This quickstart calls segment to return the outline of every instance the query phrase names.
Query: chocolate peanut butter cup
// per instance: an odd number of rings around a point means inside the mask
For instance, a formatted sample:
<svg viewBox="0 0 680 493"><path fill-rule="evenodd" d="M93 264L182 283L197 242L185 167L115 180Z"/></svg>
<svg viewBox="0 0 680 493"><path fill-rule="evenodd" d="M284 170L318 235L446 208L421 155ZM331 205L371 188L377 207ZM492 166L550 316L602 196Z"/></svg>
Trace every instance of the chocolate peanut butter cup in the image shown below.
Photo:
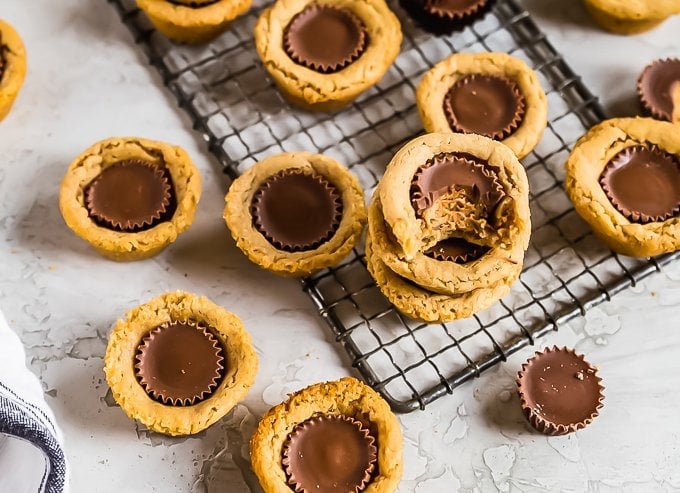
<svg viewBox="0 0 680 493"><path fill-rule="evenodd" d="M484 16L493 6L494 0L399 0L402 7L426 30L436 34L448 34L454 31L459 30Z"/></svg>
<svg viewBox="0 0 680 493"><path fill-rule="evenodd" d="M209 329L190 321L163 324L150 332L142 341L135 357L135 370L138 381L150 397L166 405L179 406L193 405L209 397L218 386L225 372L225 360L223 347Z"/></svg>
<svg viewBox="0 0 680 493"><path fill-rule="evenodd" d="M469 192L469 198L476 202L482 201L486 206L487 211L491 212L505 195L503 188L491 166L464 154L444 153L436 156L418 169L413 178L411 189L411 201L417 215L421 215L423 211L429 207L439 198L455 189L462 189Z"/></svg>
<svg viewBox="0 0 680 493"><path fill-rule="evenodd" d="M672 121L680 118L680 58L669 58L656 60L647 66L640 75L637 85L638 96L644 111L648 114L658 119Z"/></svg>
<svg viewBox="0 0 680 493"><path fill-rule="evenodd" d="M120 232L136 232L151 228L163 220L171 209L172 188L168 177L161 168L149 162L138 160L126 160L114 164L104 169L88 186L85 191L85 204L91 218L100 225Z"/></svg>
<svg viewBox="0 0 680 493"><path fill-rule="evenodd" d="M368 36L365 27L360 19L353 13L347 9L328 5L312 5L307 7L294 17L285 29L284 38L284 48L289 57L297 63L315 71L326 74L337 72L347 67L359 58L366 49L368 42Z"/></svg>
<svg viewBox="0 0 680 493"><path fill-rule="evenodd" d="M423 253L428 256L436 260L445 261L451 261L461 265L478 259L487 252L490 248L468 242L461 238L449 238L439 242Z"/></svg>
<svg viewBox="0 0 680 493"><path fill-rule="evenodd" d="M255 228L273 245L278 249L293 252L312 250L330 239L338 228L342 217L342 199L336 188L322 176L316 173L312 174L293 169L287 169L272 176L262 184L254 194L251 205L251 213Z"/></svg>
<svg viewBox="0 0 680 493"><path fill-rule="evenodd" d="M622 150L611 159L600 176L600 185L614 207L623 215L631 221L643 224L668 220L680 213L680 163L677 157L662 151L656 147L634 146Z"/></svg>
<svg viewBox="0 0 680 493"><path fill-rule="evenodd" d="M554 347L537 353L526 362L518 373L516 381L523 411L530 424L537 430L548 435L563 435L586 427L598 414L603 405L603 386L595 368L571 349Z"/></svg>
<svg viewBox="0 0 680 493"><path fill-rule="evenodd" d="M451 87L444 99L444 110L451 129L457 132L479 134L497 140L503 140L512 134L519 126L525 113L525 102L517 84L512 80L502 76L483 74L471 74L462 77Z"/></svg>
<svg viewBox="0 0 680 493"><path fill-rule="evenodd" d="M284 443L282 451L282 462L289 484L297 492L339 493L360 492L364 490L371 479L377 460L377 449L374 438L360 422L350 417L336 414L323 414L311 418L297 425Z"/></svg>

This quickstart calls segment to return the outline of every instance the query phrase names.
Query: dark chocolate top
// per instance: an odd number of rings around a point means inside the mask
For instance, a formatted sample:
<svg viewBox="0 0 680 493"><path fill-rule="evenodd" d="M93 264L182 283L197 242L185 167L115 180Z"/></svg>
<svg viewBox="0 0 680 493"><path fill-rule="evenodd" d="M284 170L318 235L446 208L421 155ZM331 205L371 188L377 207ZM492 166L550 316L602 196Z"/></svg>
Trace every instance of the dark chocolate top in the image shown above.
<svg viewBox="0 0 680 493"><path fill-rule="evenodd" d="M450 89L444 99L444 110L449 124L454 131L466 133L475 133L491 138L501 140L506 138L516 130L524 117L525 109L525 102L517 84L508 78L494 75L478 74L471 74L460 78Z"/></svg>
<svg viewBox="0 0 680 493"><path fill-rule="evenodd" d="M224 375L226 364L223 347L215 335L207 328L192 322L172 322L161 326L151 331L142 341L138 348L135 367L137 378L151 398L168 405L179 406L193 405L209 397L217 387Z"/></svg>
<svg viewBox="0 0 680 493"><path fill-rule="evenodd" d="M140 160L125 160L112 165L104 169L85 189L85 205L93 220L104 227L123 232L135 232L148 229L161 221L171 202L171 186L163 170L152 163Z"/></svg>
<svg viewBox="0 0 680 493"><path fill-rule="evenodd" d="M370 480L377 458L377 450L374 437L357 421L346 416L331 414L326 414L311 418L296 426L284 444L282 462L290 485L298 492L338 493L359 492L364 490Z"/></svg>
<svg viewBox="0 0 680 493"><path fill-rule="evenodd" d="M424 10L428 13L442 17L455 18L460 18L474 13L486 4L488 0L424 0Z"/></svg>
<svg viewBox="0 0 680 493"><path fill-rule="evenodd" d="M251 213L255 228L266 237L269 242L279 249L291 252L312 250L330 239L336 231L342 218L342 202L340 192L321 175L306 173L300 170L283 170L265 181L255 193L251 205Z"/></svg>
<svg viewBox="0 0 680 493"><path fill-rule="evenodd" d="M567 426L582 423L597 414L602 397L602 388L595 368L571 350L555 347L538 354L524 365L518 377L519 391L527 408L537 416L553 424Z"/></svg>
<svg viewBox="0 0 680 493"><path fill-rule="evenodd" d="M336 72L345 68L358 59L365 50L368 44L368 37L365 27L360 18L348 9L327 5L312 5L307 7L294 17L284 31L284 48L286 52L295 62L318 72L326 74Z"/></svg>
<svg viewBox="0 0 680 493"><path fill-rule="evenodd" d="M469 159L467 155L448 153L435 156L419 169L414 176L411 188L411 196L412 204L418 216L440 197L456 188L470 190L472 199L484 202L490 213L505 195L502 185L498 181L495 173L491 166L483 162Z"/></svg>
<svg viewBox="0 0 680 493"><path fill-rule="evenodd" d="M655 147L635 146L624 149L614 156L606 166L600 178L600 184L615 208L632 222L645 223L668 220L680 213L680 162L677 157L662 151Z"/></svg>
<svg viewBox="0 0 680 493"><path fill-rule="evenodd" d="M437 260L444 261L452 261L458 264L463 264L474 261L486 253L489 249L486 247L470 243L461 238L449 238L439 242L423 253L428 256Z"/></svg>
<svg viewBox="0 0 680 493"><path fill-rule="evenodd" d="M638 94L645 110L656 118L666 120L671 120L673 112L672 89L680 86L680 58L657 60L644 69L638 81Z"/></svg>

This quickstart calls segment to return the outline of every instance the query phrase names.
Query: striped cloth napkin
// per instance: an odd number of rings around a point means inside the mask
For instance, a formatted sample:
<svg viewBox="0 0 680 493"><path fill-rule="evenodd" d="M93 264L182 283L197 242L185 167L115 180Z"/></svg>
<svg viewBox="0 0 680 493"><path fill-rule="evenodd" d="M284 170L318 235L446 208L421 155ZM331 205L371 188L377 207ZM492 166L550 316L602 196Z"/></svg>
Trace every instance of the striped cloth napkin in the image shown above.
<svg viewBox="0 0 680 493"><path fill-rule="evenodd" d="M18 337L8 326L4 317L0 311L0 491L18 493L60 493L68 490L68 469L62 445L61 433L55 422L54 416L45 402L41 386L36 376L26 368L24 349Z"/></svg>

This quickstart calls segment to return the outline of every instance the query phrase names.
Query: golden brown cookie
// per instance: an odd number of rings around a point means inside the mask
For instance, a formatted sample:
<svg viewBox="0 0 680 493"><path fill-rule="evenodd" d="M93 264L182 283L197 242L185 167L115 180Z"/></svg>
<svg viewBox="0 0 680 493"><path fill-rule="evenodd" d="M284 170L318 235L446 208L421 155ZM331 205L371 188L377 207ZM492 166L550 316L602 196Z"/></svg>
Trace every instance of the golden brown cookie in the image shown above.
<svg viewBox="0 0 680 493"><path fill-rule="evenodd" d="M162 295L128 312L125 319L117 322L109 338L104 367L106 378L116 401L130 418L139 421L154 431L169 435L185 435L198 433L224 416L246 395L255 378L258 362L250 337L239 318L206 298L178 291Z"/></svg>
<svg viewBox="0 0 680 493"><path fill-rule="evenodd" d="M372 250L378 252L376 256L393 273L420 286L425 290L450 296L482 288L488 288L518 277L523 265L524 247L520 242L509 249L500 247L490 248L472 244L459 238L450 238L424 252L418 252L412 260L406 259L402 250L392 236L382 214L382 208L380 204L379 193L375 193L368 209L368 227L372 242Z"/></svg>
<svg viewBox="0 0 680 493"><path fill-rule="evenodd" d="M194 43L206 42L220 34L228 28L231 21L244 13L250 8L252 0L150 0L137 0L138 7L144 11L158 31L169 38L179 42Z"/></svg>
<svg viewBox="0 0 680 493"><path fill-rule="evenodd" d="M369 232L366 236L365 248L367 268L384 296L402 313L412 318L431 323L442 323L469 317L475 313L489 307L505 295L518 277L521 269L517 269L508 272L508 277L500 280L494 284L453 295L440 294L426 289L390 270L383 262L381 252L374 249L372 238Z"/></svg>
<svg viewBox="0 0 680 493"><path fill-rule="evenodd" d="M19 91L23 83L26 72L26 54L24 44L16 31L7 23L0 19L0 121L8 114Z"/></svg>
<svg viewBox="0 0 680 493"><path fill-rule="evenodd" d="M357 179L344 167L331 158L323 155L300 152L275 155L258 162L233 182L225 198L224 218L238 247L257 265L283 276L302 277L335 264L345 257L357 243L366 222L366 213L363 192Z"/></svg>
<svg viewBox="0 0 680 493"><path fill-rule="evenodd" d="M644 257L674 251L680 248L680 135L676 125L648 118L618 118L604 121L590 129L576 144L566 164L567 175L565 182L566 190L577 211L591 226L595 234L614 250L625 255Z"/></svg>
<svg viewBox="0 0 680 493"><path fill-rule="evenodd" d="M635 1L625 0L584 0L586 8L597 23L605 29L614 33L628 35L640 33L652 29L664 21L669 16L680 13L680 0Z"/></svg>
<svg viewBox="0 0 680 493"><path fill-rule="evenodd" d="M406 259L413 259L416 254L434 246L440 241L453 236L460 237L472 243L489 247L511 248L520 244L524 250L528 246L530 227L528 199L528 182L524 169L510 149L503 144L481 136L470 134L432 133L417 138L404 145L391 160L380 183L379 192L384 218Z"/></svg>
<svg viewBox="0 0 680 493"><path fill-rule="evenodd" d="M416 96L420 115L427 132L450 132L475 133L503 142L521 159L536 147L547 124L547 100L536 73L521 60L504 53L459 53L451 56L436 65L426 73L418 87Z"/></svg>
<svg viewBox="0 0 680 493"><path fill-rule="evenodd" d="M379 81L399 53L402 36L400 23L383 0L278 0L260 15L254 32L257 51L265 67L285 97L295 104L309 110L322 111L335 111L350 103L361 93Z"/></svg>
<svg viewBox="0 0 680 493"><path fill-rule="evenodd" d="M113 260L123 261L143 259L157 254L175 240L177 236L191 225L201 193L201 180L198 170L183 149L160 142L132 137L106 139L91 146L71 163L61 184L59 206L66 224L79 236L88 242L102 255Z"/></svg>
<svg viewBox="0 0 680 493"><path fill-rule="evenodd" d="M347 491L356 491L352 478L356 476L363 480L363 475L351 474L355 470L361 472L363 461L367 474L364 491L368 493L390 493L395 492L403 471L402 438L399 423L386 402L373 389L353 378L347 377L340 380L312 385L291 395L286 402L276 406L263 416L250 442L251 464L265 493L289 493L293 491L313 491L331 476L340 484L348 485ZM338 454L349 452L342 460L324 454L284 454L288 448L293 451L310 450L325 436L327 443L333 443ZM334 427L328 423L337 419L354 421L348 430ZM372 452L377 454L374 467L370 468ZM366 434L352 431L351 426L366 430ZM362 437L368 435L366 448L361 445ZM312 428L322 426L316 433ZM307 485L313 485L305 489L301 489ZM294 490L296 484L301 488ZM370 450L371 445L377 450Z"/></svg>

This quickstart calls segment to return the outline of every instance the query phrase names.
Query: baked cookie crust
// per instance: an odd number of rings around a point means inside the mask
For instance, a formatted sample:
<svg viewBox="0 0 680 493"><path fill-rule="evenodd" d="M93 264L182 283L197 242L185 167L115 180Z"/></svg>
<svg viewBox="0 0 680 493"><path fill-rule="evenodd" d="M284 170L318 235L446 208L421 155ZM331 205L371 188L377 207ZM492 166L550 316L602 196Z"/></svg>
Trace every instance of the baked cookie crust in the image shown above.
<svg viewBox="0 0 680 493"><path fill-rule="evenodd" d="M445 295L449 295L476 290L482 288L492 288L500 283L517 279L522 269L524 254L523 244L519 243L509 249L498 247L491 249L476 260L461 264L450 261L442 261L418 252L412 260L405 259L402 249L390 237L389 230L384 220L378 192L373 197L368 209L368 228L371 239L371 249L376 252L376 257L393 273L422 287L426 290ZM381 270L373 261L373 271ZM392 277L386 274L385 278Z"/></svg>
<svg viewBox="0 0 680 493"><path fill-rule="evenodd" d="M70 229L93 246L100 254L112 260L123 261L139 260L156 255L176 239L178 235L191 225L201 193L201 176L186 152L179 147L155 141L134 137L106 139L95 144L76 157L70 165L61 183L59 201L59 205L63 218ZM85 189L104 169L122 161L140 159L151 163L168 172L172 180L176 209L171 218L143 231L135 232L122 232L97 225L90 216L85 204Z"/></svg>
<svg viewBox="0 0 680 493"><path fill-rule="evenodd" d="M116 401L131 419L139 421L154 431L169 435L185 435L197 433L214 423L226 414L240 401L244 398L255 379L258 363L256 354L249 335L238 317L204 297L200 297L186 292L179 291L164 294L127 312L125 318L116 323L110 336L106 352L104 373ZM151 398L137 380L134 368L134 359L142 340L150 331L164 323L187 320L205 324L225 348L226 372L217 389L207 398L193 405L185 406L165 405Z"/></svg>
<svg viewBox="0 0 680 493"><path fill-rule="evenodd" d="M629 35L641 33L654 28L672 15L680 13L680 2L676 0L660 0L652 2L639 0L635 1L625 0L584 0L585 7L597 23L606 30L618 34Z"/></svg>
<svg viewBox="0 0 680 493"><path fill-rule="evenodd" d="M293 103L305 109L326 112L338 110L351 102L361 93L379 81L399 53L402 39L401 27L399 21L383 0L277 0L272 6L262 12L254 29L256 48L264 66L285 97ZM293 61L285 51L283 40L285 30L292 18L311 4L318 5L325 5L346 9L355 15L363 22L368 38L368 43L361 57L339 72L326 74L310 69Z"/></svg>
<svg viewBox="0 0 680 493"><path fill-rule="evenodd" d="M230 22L247 11L251 7L252 0L218 0L212 3L197 1L195 6L181 4L181 2L171 2L167 0L137 0L138 7L145 12L155 27L167 37L176 41L188 43L200 43L208 41L227 29Z"/></svg>
<svg viewBox="0 0 680 493"><path fill-rule="evenodd" d="M344 258L358 242L366 222L366 211L363 192L357 179L343 166L331 158L323 155L305 152L277 154L255 164L233 182L225 198L224 219L237 245L251 261L261 267L283 276L292 277L302 277L335 264ZM284 170L299 171L311 174L317 174L326 179L340 193L342 205L342 217L336 231L329 239L313 249L293 252L282 250L273 245L254 225L251 210L251 203L256 192L269 178Z"/></svg>
<svg viewBox="0 0 680 493"><path fill-rule="evenodd" d="M388 165L379 187L379 195L384 217L396 241L403 250L404 258L411 260L420 252L432 245L433 239L424 220L417 217L410 198L410 190L413 177L420 167L436 156L443 153L458 153L467 154L485 162L496 170L498 179L506 195L495 209L496 234L494 243L485 246L509 248L520 246L525 250L528 246L531 226L528 199L528 182L524 169L513 152L503 144L484 137L472 134L431 133L412 140L400 149Z"/></svg>
<svg viewBox="0 0 680 493"><path fill-rule="evenodd" d="M592 227L595 234L612 249L622 254L637 257L652 256L674 251L680 248L680 217L676 215L668 220L643 224L632 222L616 209L600 185L600 177L608 162L623 149L634 146L646 146L653 145L680 160L680 136L677 125L648 118L619 118L604 121L592 128L578 140L566 164L565 188L577 212Z"/></svg>
<svg viewBox="0 0 680 493"><path fill-rule="evenodd" d="M10 24L0 20L0 56L4 61L4 66L0 72L0 120L4 119L11 109L25 78L26 70L26 53L24 45L18 34Z"/></svg>
<svg viewBox="0 0 680 493"><path fill-rule="evenodd" d="M510 289L511 284L517 280L521 269L508 273L509 277L499 280L496 284L453 295L446 295L430 291L396 274L385 265L381 258L381 253L373 248L373 241L369 233L366 237L365 249L367 268L375 280L381 292L400 312L412 318L431 323L443 323L472 316L475 313L489 307L505 295Z"/></svg>
<svg viewBox="0 0 680 493"><path fill-rule="evenodd" d="M444 101L448 92L457 81L468 75L488 75L504 77L516 83L525 102L525 113L517 129L500 142L506 145L521 159L534 149L540 140L547 123L547 100L537 75L526 63L519 59L503 53L459 53L451 56L436 65L425 74L417 89L416 95L417 103L422 122L427 132L453 132L444 109Z"/></svg>
<svg viewBox="0 0 680 493"><path fill-rule="evenodd" d="M369 493L390 493L396 490L403 471L402 438L399 422L379 394L366 385L351 377L346 377L337 381L315 384L293 394L283 403L276 406L263 416L250 442L251 463L265 493L290 493L292 490L288 483L282 464L282 448L288 436L297 425L316 415L323 414L339 414L351 417L359 421L370 430L376 441L378 452L377 474L372 477L364 492Z"/></svg>

